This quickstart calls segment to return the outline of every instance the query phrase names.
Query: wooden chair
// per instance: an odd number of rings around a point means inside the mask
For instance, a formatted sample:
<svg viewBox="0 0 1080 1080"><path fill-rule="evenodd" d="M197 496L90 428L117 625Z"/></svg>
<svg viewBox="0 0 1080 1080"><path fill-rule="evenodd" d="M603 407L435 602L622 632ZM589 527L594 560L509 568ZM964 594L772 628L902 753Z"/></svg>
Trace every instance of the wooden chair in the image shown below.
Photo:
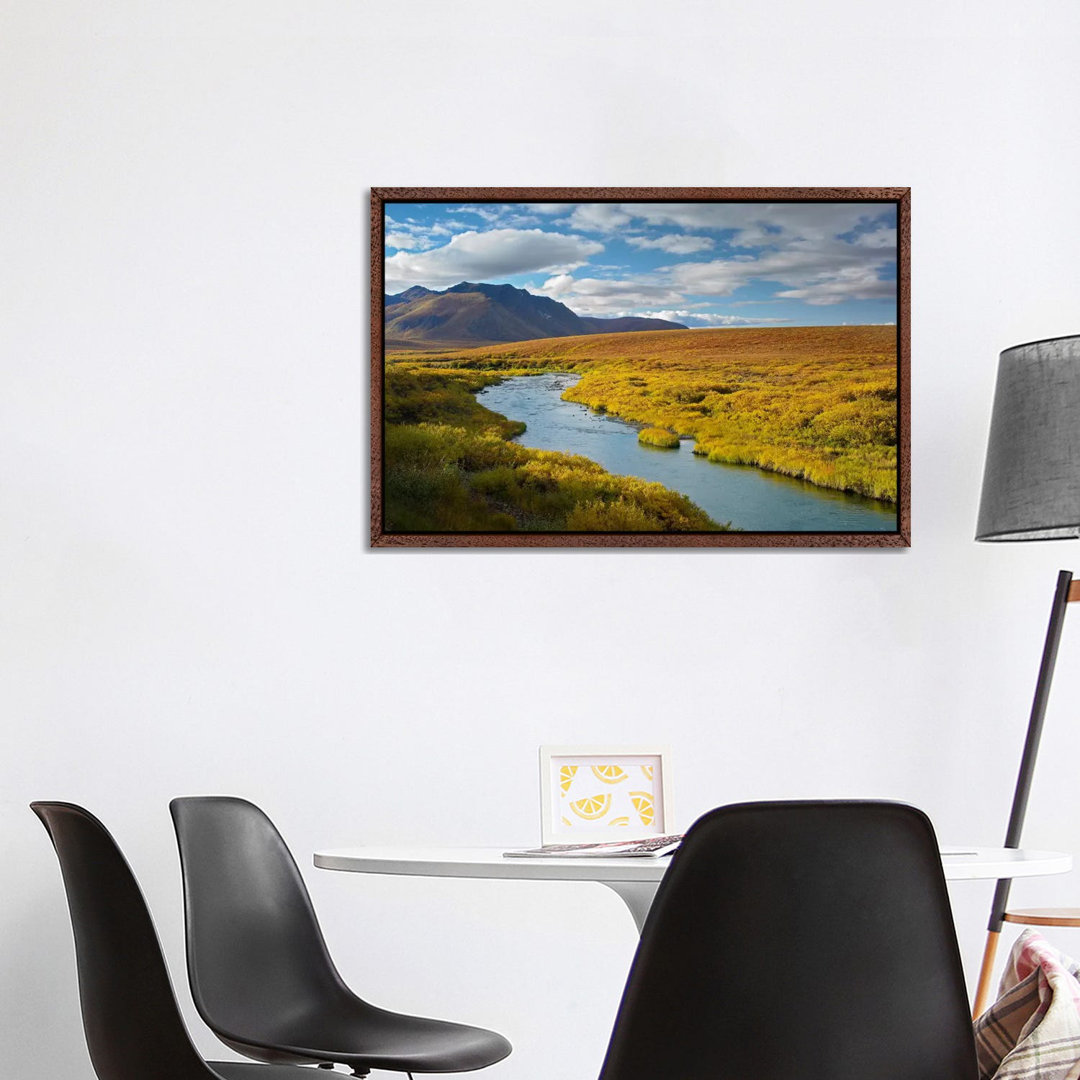
<svg viewBox="0 0 1080 1080"><path fill-rule="evenodd" d="M1036 908L1032 909L1018 909L1014 911L1007 911L1003 917L1003 921L1017 924L1056 927L1080 927L1080 908Z"/></svg>

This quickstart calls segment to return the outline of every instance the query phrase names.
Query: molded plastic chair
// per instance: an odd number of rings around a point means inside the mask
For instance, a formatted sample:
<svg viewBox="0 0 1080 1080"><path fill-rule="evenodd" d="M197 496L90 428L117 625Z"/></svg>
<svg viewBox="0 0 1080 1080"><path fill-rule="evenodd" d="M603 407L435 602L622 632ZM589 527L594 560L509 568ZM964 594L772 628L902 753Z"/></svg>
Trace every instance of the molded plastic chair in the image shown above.
<svg viewBox="0 0 1080 1080"><path fill-rule="evenodd" d="M293 1067L204 1061L190 1040L178 1008L151 916L127 862L104 826L86 810L68 803L36 802L30 805L51 836L60 863L74 932L81 1003L86 1039L94 1068L100 1080L310 1080L310 1073Z"/></svg>
<svg viewBox="0 0 1080 1080"><path fill-rule="evenodd" d="M974 1080L978 1073L964 980L937 842L927 816L910 806L878 802L743 803L706 813L689 831L659 889L645 925L608 1048L600 1080Z"/></svg>
<svg viewBox="0 0 1080 1080"><path fill-rule="evenodd" d="M330 958L303 879L283 839L264 813L248 801L230 797L175 798L170 804L180 851L184 883L189 981L195 1005L203 1019L225 1044L258 1061L340 1063L362 1075L372 1068L415 1073L469 1071L489 1066L510 1054L511 1044L495 1031L387 1011L363 1001L346 986Z"/></svg>

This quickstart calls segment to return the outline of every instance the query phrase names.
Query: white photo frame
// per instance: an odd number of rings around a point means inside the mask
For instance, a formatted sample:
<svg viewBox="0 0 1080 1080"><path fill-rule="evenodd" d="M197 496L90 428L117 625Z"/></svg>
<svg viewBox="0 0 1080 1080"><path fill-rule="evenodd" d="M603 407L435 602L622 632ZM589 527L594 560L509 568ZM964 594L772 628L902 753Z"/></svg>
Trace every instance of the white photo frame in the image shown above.
<svg viewBox="0 0 1080 1080"><path fill-rule="evenodd" d="M608 747L595 746L540 746L541 844L631 840L674 833L670 779L670 749L662 746Z"/></svg>

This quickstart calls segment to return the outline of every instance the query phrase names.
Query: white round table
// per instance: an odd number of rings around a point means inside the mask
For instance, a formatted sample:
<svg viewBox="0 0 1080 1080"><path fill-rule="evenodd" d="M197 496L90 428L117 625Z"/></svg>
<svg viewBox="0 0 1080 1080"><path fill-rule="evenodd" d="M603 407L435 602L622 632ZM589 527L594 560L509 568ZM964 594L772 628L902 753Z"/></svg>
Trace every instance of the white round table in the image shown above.
<svg viewBox="0 0 1080 1080"><path fill-rule="evenodd" d="M319 868L348 872L408 876L557 881L590 881L603 884L618 894L629 909L640 932L658 886L671 859L667 858L513 858L504 856L502 848L396 848L360 847L315 852L314 865ZM1072 857L1065 853L1017 849L962 847L942 847L942 861L946 880L1015 878L1065 873L1072 869Z"/></svg>

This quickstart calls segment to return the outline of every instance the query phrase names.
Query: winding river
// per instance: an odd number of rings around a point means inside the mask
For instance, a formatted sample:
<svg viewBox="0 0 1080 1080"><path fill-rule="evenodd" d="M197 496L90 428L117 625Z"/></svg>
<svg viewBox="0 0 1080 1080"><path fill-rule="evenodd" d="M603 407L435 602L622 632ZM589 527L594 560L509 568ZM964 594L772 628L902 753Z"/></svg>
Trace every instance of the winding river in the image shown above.
<svg viewBox="0 0 1080 1080"><path fill-rule="evenodd" d="M514 441L528 447L586 456L614 474L638 476L685 494L715 520L749 532L892 532L898 527L894 505L827 489L753 467L712 463L692 453L693 439L683 439L677 451L642 446L637 439L639 427L561 399L562 393L580 378L574 374L548 373L536 376L515 376L480 391L476 399L484 406L511 419L525 421L528 429Z"/></svg>

